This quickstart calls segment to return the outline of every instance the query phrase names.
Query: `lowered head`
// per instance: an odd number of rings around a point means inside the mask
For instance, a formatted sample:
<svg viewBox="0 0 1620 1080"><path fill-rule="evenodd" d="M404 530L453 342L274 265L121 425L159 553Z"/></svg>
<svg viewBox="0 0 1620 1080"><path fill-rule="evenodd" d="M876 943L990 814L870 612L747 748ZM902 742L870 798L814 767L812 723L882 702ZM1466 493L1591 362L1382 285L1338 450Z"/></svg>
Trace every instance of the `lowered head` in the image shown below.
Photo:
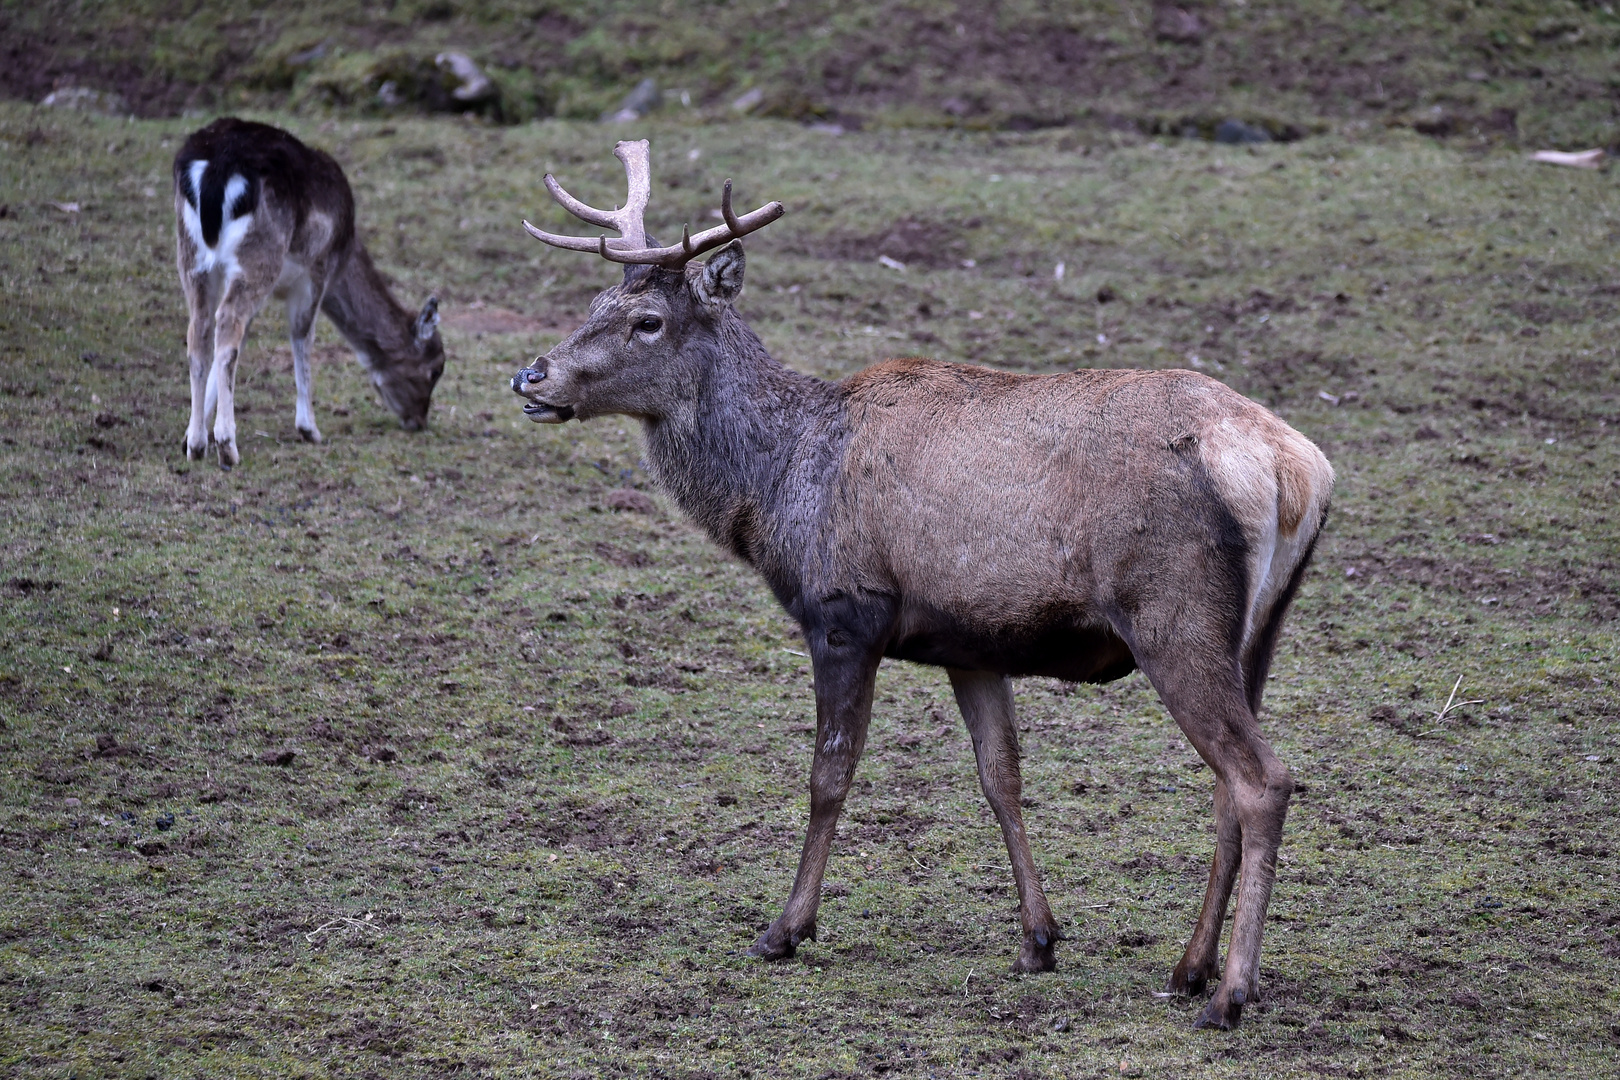
<svg viewBox="0 0 1620 1080"><path fill-rule="evenodd" d="M370 373L373 383L384 402L396 415L405 429L415 431L425 427L434 389L443 372L445 359L444 347L438 331L439 317L437 296L430 296L413 320L404 341L390 350L383 363L372 364Z"/></svg>

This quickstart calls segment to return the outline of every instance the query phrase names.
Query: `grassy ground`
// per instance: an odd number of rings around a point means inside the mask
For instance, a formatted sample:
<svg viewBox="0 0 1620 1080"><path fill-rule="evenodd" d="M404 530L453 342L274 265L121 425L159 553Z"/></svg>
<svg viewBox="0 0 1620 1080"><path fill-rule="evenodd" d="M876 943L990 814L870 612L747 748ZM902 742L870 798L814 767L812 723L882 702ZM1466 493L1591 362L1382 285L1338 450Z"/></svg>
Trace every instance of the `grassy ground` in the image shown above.
<svg viewBox="0 0 1620 1080"><path fill-rule="evenodd" d="M244 465L230 474L184 461L183 306L174 277L166 162L189 123L80 117L0 106L0 496L0 874L0 1066L9 1076L904 1076L1599 1075L1620 1041L1616 657L1616 203L1611 176L1531 166L1513 152L1460 152L1400 131L1247 149L1058 131L1021 134L879 131L835 137L790 124L488 127L457 121L278 119L339 155L355 183L368 244L411 301L434 288L445 298L449 361L429 432L402 433L323 325L315 395L325 446L297 442L283 318L266 313L243 360ZM520 361L555 342L613 270L528 241L520 217L561 226L537 181L548 167L589 200L616 192L613 137L653 137L656 232L704 220L728 174L746 204L781 197L790 214L751 242L745 314L784 361L828 377L911 352L1022 369L1195 366L1264 401L1325 448L1341 476L1333 520L1283 636L1264 724L1302 784L1288 827L1262 973L1265 1000L1231 1036L1189 1031L1197 1004L1155 999L1195 915L1212 840L1209 778L1138 675L1101 689L1021 682L1031 831L1068 942L1055 976L1006 975L1018 938L1009 871L940 672L886 664L871 742L831 866L819 941L772 967L740 955L786 894L803 822L812 702L803 651L763 588L673 514L612 511L606 493L643 482L634 432L616 420L542 429L523 421L505 382ZM1457 679L1468 707L1436 719Z"/></svg>

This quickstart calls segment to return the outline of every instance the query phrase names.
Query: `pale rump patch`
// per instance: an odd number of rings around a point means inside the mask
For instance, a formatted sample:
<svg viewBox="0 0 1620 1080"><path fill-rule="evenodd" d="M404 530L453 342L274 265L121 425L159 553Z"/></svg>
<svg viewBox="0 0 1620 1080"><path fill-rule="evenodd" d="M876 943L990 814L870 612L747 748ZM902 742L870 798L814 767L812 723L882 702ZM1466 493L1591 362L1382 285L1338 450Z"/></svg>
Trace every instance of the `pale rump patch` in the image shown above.
<svg viewBox="0 0 1620 1080"><path fill-rule="evenodd" d="M193 272L200 274L221 270L228 279L241 273L236 254L254 220L252 213L233 218L232 213L248 189L248 182L241 175L231 175L225 185L222 203L222 225L217 244L211 246L206 243L201 222L199 200L203 176L208 166L208 161L199 160L190 163L188 170L189 190L185 192L180 209L181 222L195 253Z"/></svg>
<svg viewBox="0 0 1620 1080"><path fill-rule="evenodd" d="M1245 650L1288 585L1301 560L1305 558L1331 492L1333 480L1332 468L1315 445L1266 413L1258 416L1228 417L1205 432L1200 440L1201 458L1244 533L1249 549L1249 595L1242 638ZM1302 535L1301 524L1309 519L1314 525Z"/></svg>

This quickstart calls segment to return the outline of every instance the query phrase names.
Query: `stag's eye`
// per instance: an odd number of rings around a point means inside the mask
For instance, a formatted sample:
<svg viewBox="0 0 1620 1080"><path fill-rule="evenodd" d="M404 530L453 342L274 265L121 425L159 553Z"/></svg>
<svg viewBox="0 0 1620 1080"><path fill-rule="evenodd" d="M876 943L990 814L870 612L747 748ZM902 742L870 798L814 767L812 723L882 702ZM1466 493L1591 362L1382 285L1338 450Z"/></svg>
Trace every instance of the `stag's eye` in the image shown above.
<svg viewBox="0 0 1620 1080"><path fill-rule="evenodd" d="M641 318L635 325L636 330L649 334L657 332L663 326L663 321L657 316L648 315Z"/></svg>

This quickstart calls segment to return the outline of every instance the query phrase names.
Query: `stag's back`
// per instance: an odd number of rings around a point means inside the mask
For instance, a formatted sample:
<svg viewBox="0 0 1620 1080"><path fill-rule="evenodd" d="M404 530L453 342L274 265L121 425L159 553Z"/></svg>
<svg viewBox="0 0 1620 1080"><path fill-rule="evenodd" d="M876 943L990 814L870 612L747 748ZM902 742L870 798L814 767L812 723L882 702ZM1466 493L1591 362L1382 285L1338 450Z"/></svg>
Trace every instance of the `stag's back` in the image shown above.
<svg viewBox="0 0 1620 1080"><path fill-rule="evenodd" d="M891 589L991 633L1087 613L1096 618L1162 582L1185 578L1189 566L1233 561L1242 569L1233 600L1245 605L1245 640L1283 591L1313 542L1331 493L1332 469L1316 447L1273 414L1216 381L1192 372L1085 371L1034 377L924 360L899 360L869 368L844 384L851 433L843 480L834 509L841 536L858 537L862 587Z"/></svg>

